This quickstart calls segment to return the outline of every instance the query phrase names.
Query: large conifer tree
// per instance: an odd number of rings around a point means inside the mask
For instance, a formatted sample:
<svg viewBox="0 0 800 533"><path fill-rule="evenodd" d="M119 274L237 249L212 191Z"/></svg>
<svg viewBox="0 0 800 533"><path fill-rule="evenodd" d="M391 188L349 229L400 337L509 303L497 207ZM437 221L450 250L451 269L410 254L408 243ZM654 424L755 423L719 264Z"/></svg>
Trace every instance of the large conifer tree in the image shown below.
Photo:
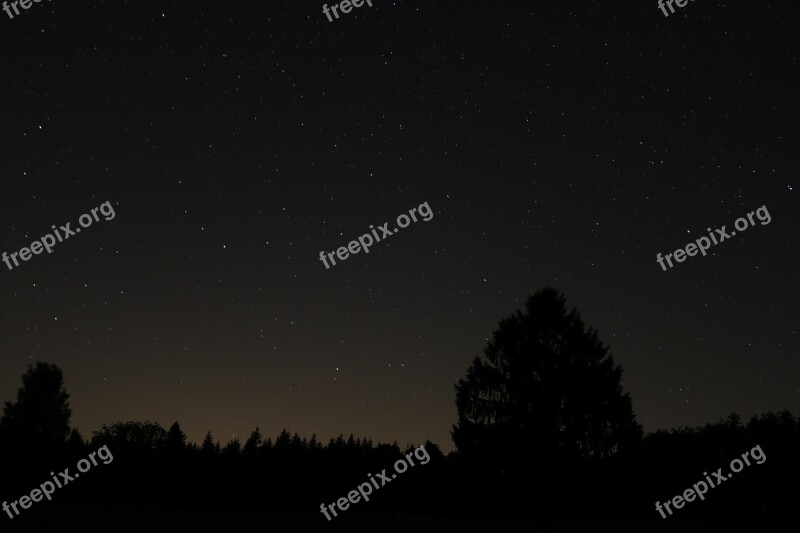
<svg viewBox="0 0 800 533"><path fill-rule="evenodd" d="M476 357L469 369L466 378L459 380L455 388L459 419L452 432L453 439L460 452L468 456L516 462L520 466L562 459L608 456L624 445L641 439L641 427L636 423L629 394L622 392L621 371L593 329L586 329L577 310L567 311L565 298L557 290L546 288L528 298L524 312L519 311L502 321L485 348L483 358Z"/></svg>

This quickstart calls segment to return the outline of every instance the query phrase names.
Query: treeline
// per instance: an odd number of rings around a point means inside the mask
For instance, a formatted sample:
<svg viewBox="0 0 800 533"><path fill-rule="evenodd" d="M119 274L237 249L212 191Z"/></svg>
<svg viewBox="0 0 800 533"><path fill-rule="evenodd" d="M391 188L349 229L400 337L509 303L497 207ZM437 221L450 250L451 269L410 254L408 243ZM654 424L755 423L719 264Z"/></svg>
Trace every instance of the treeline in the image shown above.
<svg viewBox="0 0 800 533"><path fill-rule="evenodd" d="M320 503L334 501L382 470L393 472L393 464L416 446L401 450L397 444L374 444L371 439L339 436L323 444L313 435L308 439L284 430L273 439L263 437L257 427L243 444L239 439L232 439L223 446L209 431L200 445L189 442L176 421L167 431L157 423L131 421L104 425L87 443L75 429L61 445L51 445L47 453L40 447L19 446L17 439L0 438L0 457L16 459L0 463L0 494L4 498L13 500L50 478L49 472L69 468L74 474L76 462L105 444L115 459L109 464L95 466L68 490L59 492L58 501L84 504L216 508L278 509L284 511L318 511ZM428 441L423 444L430 457L430 462L403 474L403 482L382 488L379 498L370 500L369 512L399 512L406 506L402 502L414 501L414 512L436 513L439 505L433 488L445 465L445 458L438 446Z"/></svg>
<svg viewBox="0 0 800 533"><path fill-rule="evenodd" d="M651 433L629 452L604 459L534 465L527 468L505 462L502 456L479 458L454 453L445 456L434 442L423 443L431 458L428 464L411 469L376 494L368 504L352 506L348 513L435 515L516 515L550 517L661 520L654 507L656 501L667 501L720 468L727 474L731 460L759 445L767 459L761 464L754 463L708 493L704 501L694 500L667 519L766 523L796 521L798 489L794 481L800 473L800 421L787 411L754 417L746 425L734 414L716 424ZM153 422L121 422L101 427L86 443L74 429L62 445L47 453L8 449L8 439L0 439L3 461L0 482L1 498L13 500L49 478L48 472L69 467L73 473L77 461L106 444L114 457L112 464L96 466L57 496L60 503L200 508L257 509L317 513L321 502L331 503L383 469L393 473L393 464L413 447L402 450L395 444L374 444L371 439L340 436L323 444L313 435L308 439L284 430L274 438L264 438L257 427L243 443L236 438L222 445L209 432L200 444L190 443L176 422L168 430Z"/></svg>
<svg viewBox="0 0 800 533"><path fill-rule="evenodd" d="M759 522L796 522L800 517L798 478L800 474L800 419L785 411L751 418L745 425L736 413L716 424L658 432L643 437L631 432L624 448L601 444L591 453L576 453L588 440L566 441L548 424L528 424L523 416L500 427L490 422L481 427L461 424L459 451L444 455L434 442L423 443L431 461L410 469L375 492L371 500L349 507L347 514L375 513L387 516L415 515L516 516L552 519L662 520L654 504L671 500L719 469L726 478L732 461L758 445L766 458L761 465L754 462L697 500L676 511L668 521ZM324 442L283 431L274 438L264 438L257 427L243 443L236 438L222 445L209 432L200 444L190 443L176 421L168 430L153 422L117 422L97 429L88 442L70 425L71 411L60 368L39 362L25 373L15 402L6 402L0 420L0 501L13 502L66 468L75 475L78 462L105 445L114 459L108 464L97 464L55 495L53 502L37 503L37 510L46 505L63 505L143 508L150 507L295 511L316 514L321 503L332 503L383 470L391 476L396 461L413 449L342 435Z"/></svg>
<svg viewBox="0 0 800 533"><path fill-rule="evenodd" d="M699 427L684 427L650 434L626 451L607 458L589 458L573 461L544 461L524 469L504 459L502 455L490 457L466 457L451 453L447 459L453 489L448 493L481 500L481 509L492 509L499 514L524 515L530 513L544 518L630 520L663 520L655 509L655 503L670 500L706 477L721 468L724 475L730 472L730 462L759 445L767 459L761 464L751 464L717 487L709 490L703 501L696 499L666 518L671 521L707 521L717 523L796 523L800 516L800 489L795 481L800 473L800 420L787 411L752 417L745 425L735 412L725 420Z"/></svg>
<svg viewBox="0 0 800 533"><path fill-rule="evenodd" d="M235 438L223 446L208 433L200 445L188 443L178 424L173 424L167 432L157 424L128 422L104 426L92 439L92 448L107 444L120 458L120 466L115 477L126 482L133 490L128 494L132 500L145 504L235 508L239 507L301 511L316 511L321 503L334 501L366 480L368 472L373 474L385 468L390 472L395 461L400 458L401 450L396 444L374 444L370 439L339 436L323 445L314 435L306 439L284 430L275 438L263 438L257 427L243 444ZM436 444L425 442L431 458L430 464L407 474L411 481L430 483L433 473L443 465L444 457ZM391 494L387 489L388 497L376 502L376 508L382 511L392 501ZM400 482L395 487L399 492L397 501L406 499Z"/></svg>

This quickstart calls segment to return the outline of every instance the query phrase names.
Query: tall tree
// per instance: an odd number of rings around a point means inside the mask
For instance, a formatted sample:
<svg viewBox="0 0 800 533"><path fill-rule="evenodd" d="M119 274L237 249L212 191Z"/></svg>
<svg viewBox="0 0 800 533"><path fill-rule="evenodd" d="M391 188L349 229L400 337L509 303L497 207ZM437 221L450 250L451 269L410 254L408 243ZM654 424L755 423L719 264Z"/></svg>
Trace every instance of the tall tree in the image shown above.
<svg viewBox="0 0 800 533"><path fill-rule="evenodd" d="M170 427L167 433L166 442L167 449L171 452L176 453L183 451L186 446L187 437L180 427L179 423L176 420Z"/></svg>
<svg viewBox="0 0 800 533"><path fill-rule="evenodd" d="M528 298L524 312L520 311L502 320L484 350L484 358L475 357L465 379L459 380L455 388L459 420L453 427L452 436L459 451L468 456L501 457L518 465L563 459L610 455L626 444L641 439L641 427L636 423L629 394L622 392L621 371L593 329L586 329L578 311L567 311L565 297L554 289L544 288Z"/></svg>
<svg viewBox="0 0 800 533"><path fill-rule="evenodd" d="M256 457L257 453L263 442L262 436L259 428L257 426L245 443L243 450L243 456L248 459L252 459Z"/></svg>
<svg viewBox="0 0 800 533"><path fill-rule="evenodd" d="M23 386L18 390L16 403L5 402L2 417L0 421L0 434L5 442L13 447L23 442L27 448L33 447L45 449L60 448L65 444L70 433L70 425L71 410L68 402L69 396L64 387L62 371L55 365L39 362L34 366L29 366L22 378Z"/></svg>
<svg viewBox="0 0 800 533"><path fill-rule="evenodd" d="M220 447L217 442L216 445L211 431L209 430L206 434L202 442L201 447L201 451L204 455L209 457L217 455L220 451Z"/></svg>

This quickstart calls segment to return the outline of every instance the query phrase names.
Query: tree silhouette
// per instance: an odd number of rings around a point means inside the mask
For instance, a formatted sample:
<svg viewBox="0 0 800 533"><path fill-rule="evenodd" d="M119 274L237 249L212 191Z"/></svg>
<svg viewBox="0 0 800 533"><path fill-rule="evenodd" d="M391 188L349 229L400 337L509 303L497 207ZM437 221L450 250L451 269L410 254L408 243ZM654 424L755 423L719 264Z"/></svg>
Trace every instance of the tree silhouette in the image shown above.
<svg viewBox="0 0 800 533"><path fill-rule="evenodd" d="M71 410L68 403L69 395L64 388L62 371L55 365L39 362L34 367L30 365L22 378L23 384L17 394L17 402L4 402L4 413L0 422L0 434L5 445L15 448L22 444L27 448L52 449L63 448L70 433L70 425Z"/></svg>
<svg viewBox="0 0 800 533"><path fill-rule="evenodd" d="M83 453L87 445L86 441L77 429L73 428L70 433L69 437L67 441L67 446L70 451L74 454L78 454Z"/></svg>
<svg viewBox="0 0 800 533"><path fill-rule="evenodd" d="M621 390L621 367L616 365L593 329L586 329L577 310L567 311L565 298L557 290L546 288L528 298L525 310L502 320L484 350L485 359L475 358L464 379L459 380L455 388L459 418L451 433L459 452L468 456L501 457L520 466L565 459L609 456L627 443L637 442L641 437L641 427L636 423L629 395Z"/></svg>
<svg viewBox="0 0 800 533"><path fill-rule="evenodd" d="M255 458L257 454L259 449L263 443L262 436L259 427L256 427L247 440L243 448L243 454L246 458L250 459Z"/></svg>
<svg viewBox="0 0 800 533"><path fill-rule="evenodd" d="M114 457L113 463L93 465L91 477L57 493L59 505L82 510L87 503L114 518L123 504L133 510L148 506L203 509L276 511L301 516L310 513L318 524L325 520L315 511L318 502L332 502L365 481L370 472L392 471L392 465L405 454L417 464L366 505L351 507L347 513L395 517L412 515L524 517L526 522L567 516L573 520L662 520L652 507L711 467L727 467L730 460L750 451L750 464L710 500L680 511L691 520L710 521L731 518L757 523L784 522L795 526L800 517L795 479L800 475L800 420L787 411L756 415L745 425L737 412L710 424L655 432L639 442L633 453L612 454L625 441L625 431L612 432L613 427L639 431L630 411L630 401L620 388L620 373L592 331L586 331L575 312L567 313L561 295L545 292L534 294L525 311L503 321L486 349L487 354L457 386L462 402L486 402L484 418L470 417L464 409L455 432L460 451L446 455L429 440L423 444L429 459L423 464L414 444L404 447L340 434L324 443L315 434L308 439L285 429L271 438L256 428L245 443L234 437L223 449L209 430L200 446L188 442L177 421L167 431L155 422L117 422L101 427L88 443L73 429L60 452L31 447L24 441L19 449L0 448L0 495L23 495L62 469L74 465L105 444ZM30 385L29 369L18 402L8 406L0 424L7 436L42 385ZM499 392L488 402L481 371L489 375ZM474 461L491 449L502 461ZM555 418L560 422L557 428L543 424ZM610 433L606 439L592 440L605 431ZM53 366L42 371L53 375Z"/></svg>
<svg viewBox="0 0 800 533"><path fill-rule="evenodd" d="M100 430L96 432L92 440L93 442L112 445L116 450L129 450L139 453L165 448L168 433L157 423L128 421L130 422L116 422L110 425L103 425Z"/></svg>
<svg viewBox="0 0 800 533"><path fill-rule="evenodd" d="M187 438L185 434L181 429L179 424L176 420L167 432L166 441L167 447L172 453L180 452L186 445L186 440Z"/></svg>
<svg viewBox="0 0 800 533"><path fill-rule="evenodd" d="M204 455L208 457L211 457L219 453L220 449L219 443L215 443L211 430L209 430L206 434L201 444L201 450Z"/></svg>
<svg viewBox="0 0 800 533"><path fill-rule="evenodd" d="M222 455L229 458L240 457L241 453L242 446L238 437L234 437L234 438L230 440L222 450Z"/></svg>
<svg viewBox="0 0 800 533"><path fill-rule="evenodd" d="M725 422L729 427L734 428L741 428L742 426L741 422L741 418L737 412L733 412L728 415Z"/></svg>

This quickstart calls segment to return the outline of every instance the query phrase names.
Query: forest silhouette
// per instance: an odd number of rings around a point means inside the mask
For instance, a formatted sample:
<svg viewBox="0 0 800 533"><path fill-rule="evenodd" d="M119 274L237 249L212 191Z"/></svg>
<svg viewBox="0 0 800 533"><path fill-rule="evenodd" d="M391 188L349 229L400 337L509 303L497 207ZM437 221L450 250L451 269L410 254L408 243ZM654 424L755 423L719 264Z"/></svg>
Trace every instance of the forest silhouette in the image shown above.
<svg viewBox="0 0 800 533"><path fill-rule="evenodd" d="M410 471L369 501L346 511L354 515L527 517L543 521L557 518L662 521L654 509L655 502L668 500L719 467L727 471L729 462L759 444L767 459L763 464L750 466L706 497L677 511L669 520L726 523L797 523L800 421L787 411L753 416L744 424L738 414L695 428L681 427L645 435L635 419L631 398L621 387L622 371L594 330L585 327L577 310L567 308L564 296L548 287L529 297L523 310L501 320L489 343L454 387L459 419L451 431L456 450L445 456L434 442L422 442L432 459L424 466ZM26 370L16 400L5 402L0 427L0 500L14 500L51 477L49 472L69 467L104 444L114 455L114 463L97 468L57 495L58 505L79 505L275 511L318 514L320 502L331 502L414 449L343 435L322 442L314 435L305 438L284 429L273 438L256 427L244 442L234 439L222 445L209 431L200 443L189 442L177 421L167 429L157 423L129 421L103 425L87 440L70 425L71 411L60 368L40 361Z"/></svg>

